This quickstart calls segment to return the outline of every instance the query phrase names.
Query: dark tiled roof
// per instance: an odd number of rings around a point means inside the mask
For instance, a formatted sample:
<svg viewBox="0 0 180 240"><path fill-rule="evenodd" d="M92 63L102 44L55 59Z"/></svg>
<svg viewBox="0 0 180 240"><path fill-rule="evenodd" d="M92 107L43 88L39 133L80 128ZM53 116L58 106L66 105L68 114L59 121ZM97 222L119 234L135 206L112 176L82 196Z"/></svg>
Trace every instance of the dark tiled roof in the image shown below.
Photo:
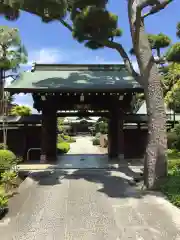
<svg viewBox="0 0 180 240"><path fill-rule="evenodd" d="M118 90L133 89L142 89L142 88L133 77L129 74L124 65L96 65L70 64L36 64L33 71L29 72L23 72L19 79L15 80L11 85L6 87L6 90L12 92L23 92L23 90L27 92L42 91L51 91L55 92L67 90L72 91L77 91L75 90L84 91L92 91L94 90L111 91L114 89Z"/></svg>

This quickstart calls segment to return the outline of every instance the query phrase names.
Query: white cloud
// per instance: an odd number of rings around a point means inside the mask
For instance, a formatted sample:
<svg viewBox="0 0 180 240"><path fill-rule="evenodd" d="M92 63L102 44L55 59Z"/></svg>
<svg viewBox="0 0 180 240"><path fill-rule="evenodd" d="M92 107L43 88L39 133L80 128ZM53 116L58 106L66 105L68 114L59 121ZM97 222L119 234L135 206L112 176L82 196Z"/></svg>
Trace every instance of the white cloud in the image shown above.
<svg viewBox="0 0 180 240"><path fill-rule="evenodd" d="M6 87L11 84L11 83L13 79L12 77L7 77L5 80L5 87Z"/></svg>
<svg viewBox="0 0 180 240"><path fill-rule="evenodd" d="M55 63L59 63L66 60L68 57L68 55L62 51L58 49L54 48L42 48L42 49L35 51L30 52L28 58L29 58L28 65L32 65L33 62L40 63L47 63L51 64Z"/></svg>

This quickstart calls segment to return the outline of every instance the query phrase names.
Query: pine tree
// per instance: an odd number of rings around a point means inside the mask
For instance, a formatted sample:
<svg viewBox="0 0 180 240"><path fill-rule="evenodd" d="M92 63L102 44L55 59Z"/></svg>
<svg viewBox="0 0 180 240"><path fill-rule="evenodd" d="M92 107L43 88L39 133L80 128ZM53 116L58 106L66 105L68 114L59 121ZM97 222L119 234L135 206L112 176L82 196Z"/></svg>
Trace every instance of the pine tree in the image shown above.
<svg viewBox="0 0 180 240"><path fill-rule="evenodd" d="M18 69L21 63L26 63L27 61L27 54L26 50L19 37L19 34L18 29L12 28L10 28L6 26L0 26L0 98L1 102L0 109L0 114L2 114L4 103L3 99L4 91L3 92L5 82L7 78L16 79L18 76Z"/></svg>

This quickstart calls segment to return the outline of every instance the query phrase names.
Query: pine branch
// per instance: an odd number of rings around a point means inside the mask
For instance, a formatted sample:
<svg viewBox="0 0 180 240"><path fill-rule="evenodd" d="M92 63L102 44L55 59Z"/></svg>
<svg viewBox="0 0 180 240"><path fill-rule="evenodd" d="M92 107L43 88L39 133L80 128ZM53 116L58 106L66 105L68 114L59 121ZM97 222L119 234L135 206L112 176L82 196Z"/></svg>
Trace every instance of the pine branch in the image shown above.
<svg viewBox="0 0 180 240"><path fill-rule="evenodd" d="M136 1L130 0L129 2L129 6L131 5L133 11L132 12L132 23L134 27L134 34L133 39L134 37L134 42L136 45L136 49L138 49L139 41L139 35L140 27L143 20L144 22L144 18L148 16L156 13L160 11L165 8L168 4L172 2L174 0L163 0L161 3L161 0L140 0L138 4L137 5ZM147 6L152 6L152 7L149 12L142 16L142 11L145 7L149 7ZM135 49L135 46L134 47Z"/></svg>
<svg viewBox="0 0 180 240"><path fill-rule="evenodd" d="M72 32L73 30L72 26L64 20L62 19L58 20L69 30Z"/></svg>
<svg viewBox="0 0 180 240"><path fill-rule="evenodd" d="M102 44L107 47L113 49L117 50L121 56L128 71L141 85L142 83L141 79L139 75L136 71L135 71L129 58L128 55L123 47L120 43L110 41L106 40L108 41L103 41Z"/></svg>
<svg viewBox="0 0 180 240"><path fill-rule="evenodd" d="M147 13L144 14L142 18L144 19L145 18L149 16L150 15L152 15L162 10L169 4L174 0L164 0L163 2L158 4L150 9Z"/></svg>
<svg viewBox="0 0 180 240"><path fill-rule="evenodd" d="M14 79L14 80L18 77L15 75L9 74L11 75L7 75L4 77L5 79L10 77Z"/></svg>
<svg viewBox="0 0 180 240"><path fill-rule="evenodd" d="M139 75L136 71L135 71L129 58L128 55L121 44L119 43L107 40L105 41L95 40L89 37L86 38L87 41L92 41L90 40L96 41L101 44L109 48L117 50L121 56L128 71L141 85L142 83L141 79ZM64 20L60 20L61 23L68 29L72 32L73 30L73 28Z"/></svg>

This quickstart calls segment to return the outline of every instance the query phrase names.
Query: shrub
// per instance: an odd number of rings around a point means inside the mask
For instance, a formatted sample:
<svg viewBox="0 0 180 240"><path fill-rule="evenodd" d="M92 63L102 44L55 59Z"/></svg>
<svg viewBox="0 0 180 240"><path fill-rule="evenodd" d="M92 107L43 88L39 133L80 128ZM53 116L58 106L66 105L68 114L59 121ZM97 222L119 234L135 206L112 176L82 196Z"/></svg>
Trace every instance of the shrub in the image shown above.
<svg viewBox="0 0 180 240"><path fill-rule="evenodd" d="M0 196L0 208L3 208L8 206L8 197L2 194Z"/></svg>
<svg viewBox="0 0 180 240"><path fill-rule="evenodd" d="M0 172L2 172L6 170L11 168L11 167L17 163L17 161L16 157L14 153L8 150L0 150Z"/></svg>
<svg viewBox="0 0 180 240"><path fill-rule="evenodd" d="M177 134L173 131L171 131L167 133L167 143L168 149L172 149L176 148L176 142L178 138Z"/></svg>
<svg viewBox="0 0 180 240"><path fill-rule="evenodd" d="M100 141L99 138L94 138L93 141L93 145L100 145Z"/></svg>
<svg viewBox="0 0 180 240"><path fill-rule="evenodd" d="M72 143L77 141L73 138L67 135L61 134L58 135L58 141L57 139L58 143L67 141L68 143Z"/></svg>
<svg viewBox="0 0 180 240"><path fill-rule="evenodd" d="M71 138L67 141L70 143L72 143L76 142L76 139L72 137L69 137Z"/></svg>
<svg viewBox="0 0 180 240"><path fill-rule="evenodd" d="M179 153L177 149L168 149L167 151L167 155L169 160L174 159L179 159L180 161L180 151Z"/></svg>
<svg viewBox="0 0 180 240"><path fill-rule="evenodd" d="M64 142L64 140L61 134L58 134L57 142L59 143Z"/></svg>
<svg viewBox="0 0 180 240"><path fill-rule="evenodd" d="M61 142L57 144L57 148L59 153L67 153L70 149L70 144L67 142Z"/></svg>
<svg viewBox="0 0 180 240"><path fill-rule="evenodd" d="M168 160L168 165L169 173L166 182L161 186L161 190L167 197L170 201L170 202L174 204L175 206L180 207L180 160L170 160L169 162Z"/></svg>
<svg viewBox="0 0 180 240"><path fill-rule="evenodd" d="M16 180L18 176L16 172L11 170L12 171L6 171L1 174L1 181L6 192L8 192L12 187L16 187L17 185Z"/></svg>
<svg viewBox="0 0 180 240"><path fill-rule="evenodd" d="M108 123L106 122L99 122L97 123L96 123L95 127L95 131L98 132L102 133L103 134L107 134L108 130Z"/></svg>
<svg viewBox="0 0 180 240"><path fill-rule="evenodd" d="M170 133L169 131L167 135L168 141L168 148L173 149L178 149L176 150L180 151L180 123L176 125L175 126L173 129L171 129Z"/></svg>
<svg viewBox="0 0 180 240"><path fill-rule="evenodd" d="M162 191L167 197L170 201L170 202L174 204L175 206L180 207L180 176L176 176L170 175L167 180L167 182L163 185L161 189Z"/></svg>
<svg viewBox="0 0 180 240"><path fill-rule="evenodd" d="M13 184L15 179L17 178L17 173L15 171L9 170L11 171L6 171L2 173L1 174L1 182L3 183L7 183L8 182Z"/></svg>
<svg viewBox="0 0 180 240"><path fill-rule="evenodd" d="M10 115L19 116L28 116L32 114L32 112L31 108L30 108L26 106L15 106L13 107L12 108L10 114Z"/></svg>
<svg viewBox="0 0 180 240"><path fill-rule="evenodd" d="M168 168L170 171L174 169L175 168L176 168L180 169L180 159L175 159L177 160L169 160L168 163Z"/></svg>

